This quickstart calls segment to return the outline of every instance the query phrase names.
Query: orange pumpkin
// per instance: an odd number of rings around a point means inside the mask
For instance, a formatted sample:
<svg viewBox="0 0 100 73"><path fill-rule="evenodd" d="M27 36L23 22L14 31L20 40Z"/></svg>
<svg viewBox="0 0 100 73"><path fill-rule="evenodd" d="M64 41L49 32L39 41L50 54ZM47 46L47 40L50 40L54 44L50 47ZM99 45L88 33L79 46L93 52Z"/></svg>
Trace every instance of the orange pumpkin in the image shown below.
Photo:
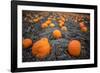
<svg viewBox="0 0 100 73"><path fill-rule="evenodd" d="M63 27L64 26L64 22L60 22L62 23L59 23L59 27Z"/></svg>
<svg viewBox="0 0 100 73"><path fill-rule="evenodd" d="M43 28L47 28L48 26L48 24L46 23L44 23L40 26Z"/></svg>
<svg viewBox="0 0 100 73"><path fill-rule="evenodd" d="M51 22L51 20L47 20L45 23L49 25Z"/></svg>
<svg viewBox="0 0 100 73"><path fill-rule="evenodd" d="M35 23L39 22L39 18L35 18L34 20L33 18L33 22L37 22Z"/></svg>
<svg viewBox="0 0 100 73"><path fill-rule="evenodd" d="M65 22L61 21L63 22L59 23L64 25Z"/></svg>
<svg viewBox="0 0 100 73"><path fill-rule="evenodd" d="M43 38L41 39L35 43L33 44L32 49L32 55L35 56L40 59L44 59L46 57L50 54L51 48L49 42L47 38Z"/></svg>
<svg viewBox="0 0 100 73"><path fill-rule="evenodd" d="M58 38L62 37L61 31L59 30L54 30L53 33L53 37L58 39Z"/></svg>
<svg viewBox="0 0 100 73"><path fill-rule="evenodd" d="M69 42L68 47L68 51L71 56L75 56L76 57L80 56L81 49L81 45L80 41L76 40L73 40Z"/></svg>
<svg viewBox="0 0 100 73"><path fill-rule="evenodd" d="M87 30L87 27L82 27L81 30L83 32L87 32L88 28Z"/></svg>
<svg viewBox="0 0 100 73"><path fill-rule="evenodd" d="M85 26L84 22L80 22L80 24L79 22L80 28L85 27Z"/></svg>
<svg viewBox="0 0 100 73"><path fill-rule="evenodd" d="M25 48L25 49L30 47L31 45L32 47L32 40L28 38L27 39L23 39L22 42L23 48Z"/></svg>

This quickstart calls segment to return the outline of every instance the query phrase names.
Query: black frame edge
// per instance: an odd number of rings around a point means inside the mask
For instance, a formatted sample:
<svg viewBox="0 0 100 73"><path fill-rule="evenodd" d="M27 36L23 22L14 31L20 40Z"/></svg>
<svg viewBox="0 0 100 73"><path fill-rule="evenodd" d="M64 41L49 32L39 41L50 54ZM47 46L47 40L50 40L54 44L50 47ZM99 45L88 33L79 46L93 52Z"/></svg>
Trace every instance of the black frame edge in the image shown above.
<svg viewBox="0 0 100 73"><path fill-rule="evenodd" d="M16 29L17 31L16 25L17 27L17 20L16 22L17 15L16 11L17 13L17 5L15 1L11 1L11 72L15 72L15 71L17 68L17 53L16 55L17 48L16 50L17 46L17 32Z"/></svg>
<svg viewBox="0 0 100 73"><path fill-rule="evenodd" d="M97 48L98 44L98 39L97 41L98 37L98 33L97 35L98 32L97 29L98 31L97 26L98 28L98 22L97 24L98 20L97 17L98 19L97 15L98 17L98 7L96 6L94 6L94 25L95 25L94 29L95 33L94 34L94 49L95 47L94 54L94 63L97 68L98 66L98 46Z"/></svg>

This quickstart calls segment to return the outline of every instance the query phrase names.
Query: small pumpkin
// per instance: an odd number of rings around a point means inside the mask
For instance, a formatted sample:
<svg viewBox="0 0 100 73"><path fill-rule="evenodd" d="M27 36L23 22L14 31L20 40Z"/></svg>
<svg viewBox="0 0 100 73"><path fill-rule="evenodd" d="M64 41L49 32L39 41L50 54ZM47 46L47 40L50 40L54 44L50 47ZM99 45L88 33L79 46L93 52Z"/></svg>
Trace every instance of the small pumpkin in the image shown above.
<svg viewBox="0 0 100 73"><path fill-rule="evenodd" d="M81 50L81 45L80 41L76 40L73 40L69 42L68 47L68 51L70 55L76 57L80 56Z"/></svg>
<svg viewBox="0 0 100 73"><path fill-rule="evenodd" d="M62 26L64 27L61 27L62 32L63 31L67 31L67 27L66 26Z"/></svg>
<svg viewBox="0 0 100 73"><path fill-rule="evenodd" d="M47 23L43 23L41 26L41 28L47 28L48 26L48 24Z"/></svg>
<svg viewBox="0 0 100 73"><path fill-rule="evenodd" d="M60 22L59 27L63 27L64 25L65 24L61 23Z"/></svg>
<svg viewBox="0 0 100 73"><path fill-rule="evenodd" d="M65 22L63 21L59 24L63 24L63 26Z"/></svg>
<svg viewBox="0 0 100 73"><path fill-rule="evenodd" d="M55 24L51 23L49 26L52 28L55 27Z"/></svg>
<svg viewBox="0 0 100 73"><path fill-rule="evenodd" d="M79 24L80 28L85 27L85 26L84 22L80 22Z"/></svg>
<svg viewBox="0 0 100 73"><path fill-rule="evenodd" d="M47 57L50 53L51 49L48 39L49 38L41 38L41 39L33 44L32 49L32 55L37 57L39 59L43 59Z"/></svg>
<svg viewBox="0 0 100 73"><path fill-rule="evenodd" d="M22 41L23 48L27 49L28 48L31 46L32 46L32 40L28 38L24 39Z"/></svg>
<svg viewBox="0 0 100 73"><path fill-rule="evenodd" d="M35 23L39 22L39 18L35 18L34 20L33 18L33 22L37 22Z"/></svg>
<svg viewBox="0 0 100 73"><path fill-rule="evenodd" d="M61 31L59 30L54 30L53 33L53 37L57 39L62 37Z"/></svg>
<svg viewBox="0 0 100 73"><path fill-rule="evenodd" d="M51 22L51 20L47 20L45 23L49 25Z"/></svg>
<svg viewBox="0 0 100 73"><path fill-rule="evenodd" d="M87 27L82 27L81 30L83 32L87 32L88 28L87 30Z"/></svg>

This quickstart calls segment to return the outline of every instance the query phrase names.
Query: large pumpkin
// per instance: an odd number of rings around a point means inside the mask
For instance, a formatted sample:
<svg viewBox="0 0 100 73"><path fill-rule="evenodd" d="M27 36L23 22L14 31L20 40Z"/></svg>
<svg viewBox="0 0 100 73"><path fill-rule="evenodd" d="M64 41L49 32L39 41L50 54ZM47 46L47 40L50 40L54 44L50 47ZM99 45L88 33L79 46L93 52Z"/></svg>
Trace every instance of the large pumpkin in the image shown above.
<svg viewBox="0 0 100 73"><path fill-rule="evenodd" d="M46 57L50 54L51 48L49 42L47 38L43 38L41 39L35 43L33 44L32 49L32 54L38 58L40 59L44 59Z"/></svg>
<svg viewBox="0 0 100 73"><path fill-rule="evenodd" d="M28 38L24 39L22 41L23 48L25 48L25 49L30 47L31 45L32 47L32 40Z"/></svg>
<svg viewBox="0 0 100 73"><path fill-rule="evenodd" d="M58 38L62 37L61 31L59 30L54 30L53 33L53 37L58 39Z"/></svg>
<svg viewBox="0 0 100 73"><path fill-rule="evenodd" d="M80 41L76 40L73 40L69 42L68 47L68 51L71 56L75 56L76 57L80 56L81 49L81 45Z"/></svg>

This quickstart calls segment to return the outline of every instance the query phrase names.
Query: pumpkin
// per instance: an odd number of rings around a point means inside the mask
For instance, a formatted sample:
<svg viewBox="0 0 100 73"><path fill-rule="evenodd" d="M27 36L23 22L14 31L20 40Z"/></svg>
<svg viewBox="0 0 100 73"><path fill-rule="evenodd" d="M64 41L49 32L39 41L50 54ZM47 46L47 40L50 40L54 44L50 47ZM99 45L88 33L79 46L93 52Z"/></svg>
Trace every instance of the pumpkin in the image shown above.
<svg viewBox="0 0 100 73"><path fill-rule="evenodd" d="M35 56L36 56L36 58L40 59L44 59L45 58L50 54L51 48L49 42L47 38L41 38L41 39L34 43L32 47L32 55Z"/></svg>
<svg viewBox="0 0 100 73"><path fill-rule="evenodd" d="M62 37L61 31L59 30L54 30L53 33L53 37L57 39L61 37Z"/></svg>
<svg viewBox="0 0 100 73"><path fill-rule="evenodd" d="M81 49L81 45L80 41L76 40L73 40L69 42L68 47L68 51L70 55L76 57L80 56Z"/></svg>
<svg viewBox="0 0 100 73"><path fill-rule="evenodd" d="M61 23L60 22L59 27L63 27L64 25L65 24Z"/></svg>
<svg viewBox="0 0 100 73"><path fill-rule="evenodd" d="M59 23L64 25L65 22L61 21L63 22Z"/></svg>
<svg viewBox="0 0 100 73"><path fill-rule="evenodd" d="M45 23L49 25L51 22L51 20L47 20Z"/></svg>
<svg viewBox="0 0 100 73"><path fill-rule="evenodd" d="M81 30L83 32L87 32L88 28L87 30L87 27L82 27Z"/></svg>
<svg viewBox="0 0 100 73"><path fill-rule="evenodd" d="M34 20L33 18L33 22L37 22L35 23L39 22L39 18L35 18Z"/></svg>
<svg viewBox="0 0 100 73"><path fill-rule="evenodd" d="M80 22L79 24L80 28L85 27L85 26L84 22Z"/></svg>
<svg viewBox="0 0 100 73"><path fill-rule="evenodd" d="M51 23L49 26L52 28L53 27L55 27L55 24Z"/></svg>
<svg viewBox="0 0 100 73"><path fill-rule="evenodd" d="M32 47L32 40L28 38L24 39L22 41L23 48L25 48L25 49L30 47L31 45Z"/></svg>
<svg viewBox="0 0 100 73"><path fill-rule="evenodd" d="M43 23L41 26L41 28L47 28L48 26L48 24L47 23Z"/></svg>
<svg viewBox="0 0 100 73"><path fill-rule="evenodd" d="M67 27L66 26L62 26L64 27L61 27L62 32L63 31L67 31Z"/></svg>

